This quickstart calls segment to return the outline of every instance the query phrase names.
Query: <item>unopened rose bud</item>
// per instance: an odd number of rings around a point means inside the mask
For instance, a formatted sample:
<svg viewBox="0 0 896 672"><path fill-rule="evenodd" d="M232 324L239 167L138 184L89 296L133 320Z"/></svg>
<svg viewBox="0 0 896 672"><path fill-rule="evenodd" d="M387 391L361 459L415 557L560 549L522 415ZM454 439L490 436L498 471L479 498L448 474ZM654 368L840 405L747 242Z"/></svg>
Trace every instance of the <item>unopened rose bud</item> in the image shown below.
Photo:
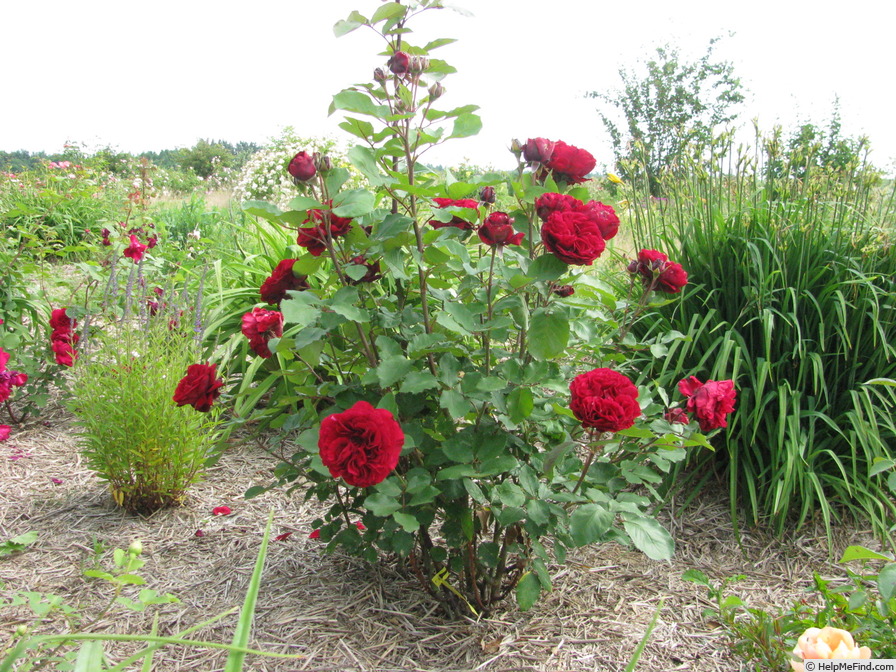
<svg viewBox="0 0 896 672"><path fill-rule="evenodd" d="M289 164L288 169L289 174L296 180L301 182L305 182L312 179L316 173L316 169L314 164L313 157L306 152L303 151L296 154Z"/></svg>
<svg viewBox="0 0 896 672"><path fill-rule="evenodd" d="M141 540L135 540L131 542L128 548L128 553L132 555L137 556L141 555L143 549Z"/></svg>
<svg viewBox="0 0 896 672"><path fill-rule="evenodd" d="M15 634L18 637L23 637L27 635L29 631L29 629L27 625L22 624L16 627Z"/></svg>
<svg viewBox="0 0 896 672"><path fill-rule="evenodd" d="M434 101L441 97L444 93L444 88L441 83L437 82L429 88L429 95L430 101Z"/></svg>
<svg viewBox="0 0 896 672"><path fill-rule="evenodd" d="M408 70L410 73L415 75L423 73L429 66L430 62L428 58L421 56L412 56L409 61Z"/></svg>
<svg viewBox="0 0 896 672"><path fill-rule="evenodd" d="M387 75L383 69L378 67L374 71L374 81L381 84L385 83L387 79Z"/></svg>
<svg viewBox="0 0 896 672"><path fill-rule="evenodd" d="M522 147L520 143L517 139L512 139L510 149L510 150L518 159L522 154Z"/></svg>
<svg viewBox="0 0 896 672"><path fill-rule="evenodd" d="M479 197L481 202L489 204L494 204L496 201L496 195L495 188L491 186L484 186L480 191Z"/></svg>
<svg viewBox="0 0 896 672"><path fill-rule="evenodd" d="M411 58L408 54L402 51L398 51L393 54L388 61L387 65L392 73L396 75L402 76L408 73Z"/></svg>
<svg viewBox="0 0 896 672"><path fill-rule="evenodd" d="M331 161L329 155L323 155L316 151L313 156L313 162L315 167L318 172L325 173L331 169Z"/></svg>

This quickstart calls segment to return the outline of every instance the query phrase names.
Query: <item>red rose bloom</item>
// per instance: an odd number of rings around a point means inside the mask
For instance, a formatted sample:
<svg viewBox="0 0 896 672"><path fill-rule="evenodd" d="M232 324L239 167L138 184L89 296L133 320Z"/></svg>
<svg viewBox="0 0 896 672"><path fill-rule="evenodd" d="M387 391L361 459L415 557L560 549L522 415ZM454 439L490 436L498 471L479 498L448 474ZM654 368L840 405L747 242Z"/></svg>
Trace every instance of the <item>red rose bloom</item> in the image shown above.
<svg viewBox="0 0 896 672"><path fill-rule="evenodd" d="M369 487L382 482L397 465L404 441L404 435L400 426L390 411L383 409L375 409L367 401L360 401L348 410L328 416L321 423L318 445L321 459L334 478L342 477L348 485L361 488Z"/></svg>
<svg viewBox="0 0 896 672"><path fill-rule="evenodd" d="M537 162L546 163L551 159L555 149L555 142L543 138L529 138L526 143L522 146L523 157L528 162Z"/></svg>
<svg viewBox="0 0 896 672"><path fill-rule="evenodd" d="M11 395L12 387L24 385L28 379L27 374L16 371L6 369L6 365L11 355L0 348L0 402L5 402Z"/></svg>
<svg viewBox="0 0 896 672"><path fill-rule="evenodd" d="M410 57L406 52L400 51L396 51L390 58L387 63L387 65L393 74L401 76L408 73L410 62Z"/></svg>
<svg viewBox="0 0 896 672"><path fill-rule="evenodd" d="M74 365L74 360L78 357L71 342L64 340L53 339L51 348L55 356L55 360L57 364L70 367Z"/></svg>
<svg viewBox="0 0 896 672"><path fill-rule="evenodd" d="M199 412L208 412L214 401L220 394L220 389L225 383L216 377L216 364L193 364L188 367L187 373L179 382L172 398L178 406L191 405Z"/></svg>
<svg viewBox="0 0 896 672"><path fill-rule="evenodd" d="M480 189L479 197L481 203L486 204L495 204L497 196L496 196L496 189L492 186L485 186Z"/></svg>
<svg viewBox="0 0 896 672"><path fill-rule="evenodd" d="M574 211L583 209L584 205L581 201L569 195L554 193L546 193L536 199L535 204L537 214L542 221L546 221L553 212Z"/></svg>
<svg viewBox="0 0 896 672"><path fill-rule="evenodd" d="M666 411L663 418L670 423L675 424L681 424L686 425L690 423L690 419L685 410L681 408L671 408Z"/></svg>
<svg viewBox="0 0 896 672"><path fill-rule="evenodd" d="M734 410L736 397L733 380L700 382L694 375L680 381L678 385L679 391L687 397L687 411L697 417L701 431L707 432L717 428L727 427L727 415Z"/></svg>
<svg viewBox="0 0 896 672"><path fill-rule="evenodd" d="M73 347L79 342L79 335L73 331L76 326L76 321L68 317L65 308L52 310L50 321L50 325L52 329L51 338L51 347L54 353L56 363L65 366L72 366L77 355Z"/></svg>
<svg viewBox="0 0 896 672"><path fill-rule="evenodd" d="M454 199L437 197L433 199L438 208L454 207L474 209L478 211L479 202L472 199ZM472 230L475 225L457 215L455 215L450 222L445 223L435 219L429 220L429 224L434 228L454 227L464 230Z"/></svg>
<svg viewBox="0 0 896 672"><path fill-rule="evenodd" d="M655 250L642 249L639 253L638 259L629 264L628 269L631 273L641 275L645 286L648 290L653 289L667 293L678 293L687 283L687 273L680 264L668 261L668 257L664 254Z"/></svg>
<svg viewBox="0 0 896 672"><path fill-rule="evenodd" d="M584 182L588 179L586 175L592 171L596 164L595 158L587 151L567 144L562 141L557 141L554 146L553 152L549 159L544 165L552 171L554 179L571 184Z"/></svg>
<svg viewBox="0 0 896 672"><path fill-rule="evenodd" d="M279 305L281 301L288 298L286 292L290 290L308 290L307 276L293 274L293 267L296 261L295 259L286 259L279 262L277 266L260 287L260 295L262 300L269 304Z"/></svg>
<svg viewBox="0 0 896 672"><path fill-rule="evenodd" d="M554 294L562 298L569 297L575 293L574 287L571 285L563 285L561 286L556 286L551 290Z"/></svg>
<svg viewBox="0 0 896 672"><path fill-rule="evenodd" d="M52 310L49 323L51 328L55 331L63 330L67 331L73 329L75 326L75 322L68 317L66 311L66 307Z"/></svg>
<svg viewBox="0 0 896 672"><path fill-rule="evenodd" d="M541 236L546 249L562 261L568 264L579 265L591 265L601 254L605 248L605 243L596 224L583 213L571 211L562 211L552 213L542 227Z"/></svg>
<svg viewBox="0 0 896 672"><path fill-rule="evenodd" d="M513 219L509 217L506 213L498 211L491 214L486 218L483 224L478 230L478 234L481 241L487 245L494 247L502 247L505 245L520 245L524 237L524 234L515 232L512 225Z"/></svg>
<svg viewBox="0 0 896 672"><path fill-rule="evenodd" d="M273 355L268 346L269 338L278 338L282 336L283 332L284 318L282 313L261 308L255 308L250 312L245 314L242 318L242 332L249 340L250 348L259 356L263 358L269 358Z"/></svg>
<svg viewBox="0 0 896 672"><path fill-rule="evenodd" d="M352 219L336 216L330 210L324 211L317 209L312 209L304 223L313 221L318 223L312 227L300 228L297 239L297 244L308 249L309 253L315 256L319 256L326 251L327 232L329 228L330 239L345 235L351 227Z"/></svg>
<svg viewBox="0 0 896 672"><path fill-rule="evenodd" d="M606 368L599 368L575 377L570 385L571 396L570 409L583 426L602 432L616 432L631 427L641 412L637 399L638 391L632 381L622 374Z"/></svg>
<svg viewBox="0 0 896 672"><path fill-rule="evenodd" d="M287 169L289 173L295 180L303 182L310 180L316 175L316 168L313 160L313 156L303 150L295 155L289 164Z"/></svg>
<svg viewBox="0 0 896 672"><path fill-rule="evenodd" d="M124 256L131 258L135 263L140 261L142 258L147 246L140 243L136 235L132 234L130 236L130 244L123 252Z"/></svg>
<svg viewBox="0 0 896 672"><path fill-rule="evenodd" d="M592 200L582 206L578 210L587 216L597 225L604 240L609 240L617 234L620 222L619 218L612 207L597 201Z"/></svg>

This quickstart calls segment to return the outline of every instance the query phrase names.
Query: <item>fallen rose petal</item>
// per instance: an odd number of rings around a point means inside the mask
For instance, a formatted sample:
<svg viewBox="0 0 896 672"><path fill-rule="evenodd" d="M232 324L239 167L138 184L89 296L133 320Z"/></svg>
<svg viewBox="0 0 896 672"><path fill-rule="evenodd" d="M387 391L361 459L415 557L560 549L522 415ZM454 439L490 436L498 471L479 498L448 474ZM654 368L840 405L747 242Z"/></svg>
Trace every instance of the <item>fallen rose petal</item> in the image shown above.
<svg viewBox="0 0 896 672"><path fill-rule="evenodd" d="M202 529L197 529L194 534L194 536L199 537L203 537L206 535L205 534Z"/></svg>
<svg viewBox="0 0 896 672"><path fill-rule="evenodd" d="M63 482L63 480L58 478L52 478L51 476L51 482L56 485L61 485Z"/></svg>
<svg viewBox="0 0 896 672"><path fill-rule="evenodd" d="M283 541L289 538L293 533L291 532L287 532L277 535L274 539L274 541Z"/></svg>
<svg viewBox="0 0 896 672"><path fill-rule="evenodd" d="M232 512L230 508L226 506L220 506L214 508L212 512L214 516L219 516L219 515L223 516L230 515Z"/></svg>
<svg viewBox="0 0 896 672"><path fill-rule="evenodd" d="M311 539L319 539L320 537L320 531L319 529L315 529L309 534L308 538Z"/></svg>

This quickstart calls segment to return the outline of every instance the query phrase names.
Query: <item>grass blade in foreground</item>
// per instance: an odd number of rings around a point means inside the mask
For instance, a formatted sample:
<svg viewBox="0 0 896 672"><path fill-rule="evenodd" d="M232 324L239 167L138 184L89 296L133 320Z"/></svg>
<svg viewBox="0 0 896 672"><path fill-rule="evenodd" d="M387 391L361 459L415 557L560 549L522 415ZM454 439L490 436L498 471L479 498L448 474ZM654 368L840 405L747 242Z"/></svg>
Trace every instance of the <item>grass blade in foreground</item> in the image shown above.
<svg viewBox="0 0 896 672"><path fill-rule="evenodd" d="M270 512L262 543L248 588L239 620L232 642L232 646L245 648L248 643L254 618L254 613L266 556L273 516L273 511ZM241 672L246 653L241 650L231 650L223 672Z"/></svg>

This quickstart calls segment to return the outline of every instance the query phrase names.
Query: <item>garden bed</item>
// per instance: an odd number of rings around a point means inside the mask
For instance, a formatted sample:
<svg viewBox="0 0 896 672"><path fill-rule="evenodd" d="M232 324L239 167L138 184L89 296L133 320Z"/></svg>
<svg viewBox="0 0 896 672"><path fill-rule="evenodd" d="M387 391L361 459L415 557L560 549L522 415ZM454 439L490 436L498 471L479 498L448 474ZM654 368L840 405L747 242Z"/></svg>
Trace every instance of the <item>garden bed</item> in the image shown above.
<svg viewBox="0 0 896 672"><path fill-rule="evenodd" d="M305 656L297 661L251 657L249 670L545 670L624 670L661 599L665 603L637 670L732 671L742 666L729 652L721 628L703 619L702 612L709 604L705 590L681 579L684 570L699 569L715 581L743 573L731 590L755 606L786 608L806 595L814 571L835 576L842 574L829 561L822 528L780 541L758 531L745 531L740 553L722 487L708 490L687 510L672 506L660 519L674 535L678 549L672 562L653 562L639 552L608 543L572 552L566 565L550 567L555 589L526 614L510 603L489 620L452 622L441 618L436 605L413 580L387 565L368 565L354 558L325 554L321 543L307 538L320 511L299 492L290 497L278 490L244 501L245 489L268 480L275 460L250 444L234 444L202 483L191 489L185 504L141 519L115 508L106 488L82 465L67 416L59 412L0 446L0 541L34 529L39 539L24 552L0 561L0 597L7 598L17 589L58 594L89 618L109 600L110 589L83 576L83 570L110 562L111 551L142 539L147 587L176 595L182 602L135 612L117 609L91 629L96 632L149 633L155 608L161 634L172 634L241 604L255 562L268 512L274 510L273 536L293 532L288 538L271 542L261 587L251 647ZM153 670L222 670L226 651L169 647L156 653ZM235 612L191 637L225 643L231 640L237 617ZM0 631L7 633L31 618L26 609L5 609L0 612ZM871 541L863 530L840 529L836 547ZM137 645L106 645L116 659ZM212 516L213 507L230 506L230 516Z"/></svg>

